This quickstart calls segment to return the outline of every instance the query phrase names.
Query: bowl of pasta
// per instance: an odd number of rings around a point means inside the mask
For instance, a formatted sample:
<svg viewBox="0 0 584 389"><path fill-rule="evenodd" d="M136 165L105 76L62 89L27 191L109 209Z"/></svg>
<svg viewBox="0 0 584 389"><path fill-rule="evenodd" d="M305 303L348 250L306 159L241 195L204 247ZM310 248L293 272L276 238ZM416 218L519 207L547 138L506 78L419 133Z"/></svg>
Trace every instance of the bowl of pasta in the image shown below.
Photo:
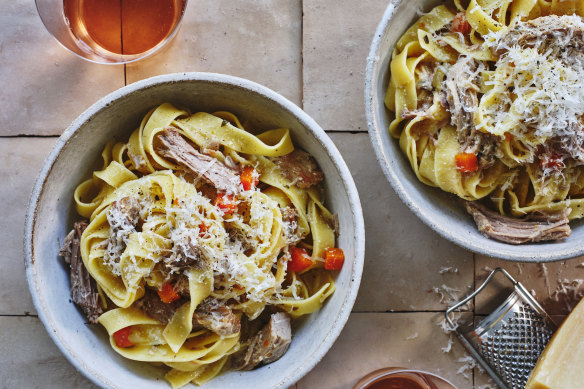
<svg viewBox="0 0 584 389"><path fill-rule="evenodd" d="M381 167L398 195L418 217L446 239L477 253L509 260L542 262L569 258L584 254L584 229L579 221L584 215L584 11L581 1L543 2L514 0L460 1L398 1L391 1L375 33L367 63L365 97L369 133Z"/></svg>
<svg viewBox="0 0 584 389"><path fill-rule="evenodd" d="M178 388L202 385L206 388L287 388L313 368L332 345L347 320L357 294L364 258L364 224L357 190L344 161L328 136L306 113L280 95L248 80L211 73L183 73L160 76L137 82L104 97L77 118L61 136L45 162L34 187L26 221L25 262L32 298L48 333L70 362L98 386L113 388Z"/></svg>

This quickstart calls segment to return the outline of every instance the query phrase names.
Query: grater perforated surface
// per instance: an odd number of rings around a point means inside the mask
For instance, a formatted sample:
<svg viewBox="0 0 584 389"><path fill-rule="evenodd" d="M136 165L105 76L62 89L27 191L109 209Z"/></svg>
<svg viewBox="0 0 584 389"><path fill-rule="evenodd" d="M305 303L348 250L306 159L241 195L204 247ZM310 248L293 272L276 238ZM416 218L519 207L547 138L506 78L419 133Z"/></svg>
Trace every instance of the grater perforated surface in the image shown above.
<svg viewBox="0 0 584 389"><path fill-rule="evenodd" d="M456 331L457 336L465 348L491 377L495 384L501 389L524 389L529 377L539 358L556 329L556 325L546 312L527 290L506 271L500 267L490 273L482 284L473 292L446 310L445 317L448 325L455 326L449 316L455 311L470 301L486 287L496 273L501 273L513 284L513 291L505 301L486 317L473 329L469 330L458 327Z"/></svg>
<svg viewBox="0 0 584 389"><path fill-rule="evenodd" d="M475 348L508 387L514 389L523 389L533 368L534 368L538 358L553 335L553 331L544 317L516 295L512 295L513 298L508 300L505 305L506 311L497 318L487 317L472 333L470 337ZM482 334L477 333L482 329Z"/></svg>

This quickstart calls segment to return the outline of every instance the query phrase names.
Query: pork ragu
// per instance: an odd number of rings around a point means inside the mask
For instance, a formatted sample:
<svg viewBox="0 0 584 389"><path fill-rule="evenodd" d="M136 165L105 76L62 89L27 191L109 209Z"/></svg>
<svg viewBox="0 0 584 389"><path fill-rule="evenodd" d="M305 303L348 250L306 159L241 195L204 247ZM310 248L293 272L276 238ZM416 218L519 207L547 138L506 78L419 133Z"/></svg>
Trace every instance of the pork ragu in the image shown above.
<svg viewBox="0 0 584 389"><path fill-rule="evenodd" d="M544 12L538 12L535 5L527 6L521 15L513 12L501 13L505 0L499 8L473 3L466 6L447 3L437 6L418 20L400 39L391 57L391 78L385 100L386 107L396 114L389 127L390 134L397 139L420 181L454 194L467 201L465 207L484 236L510 244L518 244L561 240L570 236L569 220L584 217L584 116L584 16L577 11L572 15L564 15L561 6L552 6Z"/></svg>
<svg viewBox="0 0 584 389"><path fill-rule="evenodd" d="M334 291L334 280L329 270L340 270L344 256L341 249L335 247L335 217L318 201L319 189L308 194L304 190L320 185L325 177L313 157L301 150L294 149L286 132L278 130L282 140L278 145L289 152L263 150L273 146L242 132L225 119L202 113L180 118L184 113L165 103L152 112L149 120L160 122L169 112L177 112L177 121L159 129L151 138L150 155L138 149L130 137L124 163L112 161L112 169L127 169L128 181L97 195L97 201L110 201L86 214L91 222L79 221L66 239L60 253L70 265L72 299L91 323L100 323L107 329L117 352L130 359L134 354L125 350L148 348L147 355L137 360L151 360L153 354L172 368L166 378L175 386L185 385L185 371L175 361L185 361L196 348L201 359L188 362L200 369L200 376L210 379L226 368L248 370L277 361L287 351L292 339L291 320L320 308L311 303L308 309L302 304L316 292L321 305ZM210 128L193 135L184 130L190 119L206 123ZM314 225L322 230L321 247L310 237ZM262 150L269 156L245 154L246 147ZM298 208L299 203L293 196L302 196L306 208ZM221 134L215 140L207 137L214 131ZM232 147L241 147L245 151L235 152ZM304 280L316 272L318 277ZM334 254L334 263L327 259Z"/></svg>

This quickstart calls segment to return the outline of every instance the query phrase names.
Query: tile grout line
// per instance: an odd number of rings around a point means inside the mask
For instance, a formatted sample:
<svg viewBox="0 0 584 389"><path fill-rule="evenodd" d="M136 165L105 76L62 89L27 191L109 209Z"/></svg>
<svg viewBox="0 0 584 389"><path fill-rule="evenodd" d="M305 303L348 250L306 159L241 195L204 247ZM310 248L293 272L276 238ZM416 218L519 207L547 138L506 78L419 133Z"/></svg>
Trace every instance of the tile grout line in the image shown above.
<svg viewBox="0 0 584 389"><path fill-rule="evenodd" d="M444 313L447 311L445 310L418 310L412 311L402 310L386 311L388 310L383 311L381 310L377 311L371 310L373 311L360 311L354 310L350 312L352 313L350 314L368 314L372 313L379 314L394 314L421 313ZM463 313L469 312L470 311L459 311Z"/></svg>
<svg viewBox="0 0 584 389"><path fill-rule="evenodd" d="M5 317L29 317L38 318L38 314L29 314L26 313L22 314L0 314L0 318Z"/></svg>
<svg viewBox="0 0 584 389"><path fill-rule="evenodd" d="M304 0L300 0L301 19L300 24L300 85L300 91L301 107L304 111L304 13Z"/></svg>
<svg viewBox="0 0 584 389"><path fill-rule="evenodd" d="M366 130L325 130L325 132L329 133L348 134L366 134L369 132Z"/></svg>
<svg viewBox="0 0 584 389"><path fill-rule="evenodd" d="M22 134L18 134L16 135L0 135L0 139L5 139L24 138L57 138L61 135L40 135Z"/></svg>
<svg viewBox="0 0 584 389"><path fill-rule="evenodd" d="M476 253L472 252L473 264L473 279L472 281L473 291L476 290ZM474 328L476 316L476 298L473 298L473 328ZM477 384L476 383L477 377L476 373L477 369L473 368L472 370L473 388L475 388Z"/></svg>
<svg viewBox="0 0 584 389"><path fill-rule="evenodd" d="M58 138L62 135L58 134L51 134L47 135L39 134L18 134L14 135L0 135L0 139L4 139L27 138L38 138L42 139L51 138ZM369 132L366 130L349 131L339 130L325 130L325 133L330 134L344 134L353 135L366 134Z"/></svg>

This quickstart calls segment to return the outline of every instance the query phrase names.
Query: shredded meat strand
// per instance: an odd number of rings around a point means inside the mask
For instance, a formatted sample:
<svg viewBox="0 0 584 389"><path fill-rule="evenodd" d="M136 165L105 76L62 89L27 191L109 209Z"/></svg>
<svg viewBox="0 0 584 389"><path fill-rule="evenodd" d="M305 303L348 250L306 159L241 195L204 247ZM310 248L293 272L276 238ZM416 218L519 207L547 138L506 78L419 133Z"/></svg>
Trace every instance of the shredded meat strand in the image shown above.
<svg viewBox="0 0 584 389"><path fill-rule="evenodd" d="M568 16L549 15L534 19L518 25L507 33L498 45L492 48L494 55L502 55L508 46L518 45L521 47L537 48L543 52L551 50L554 56L559 56L559 51L567 50L574 53L579 52L581 53L584 48L584 26L580 23L575 23L575 18Z"/></svg>
<svg viewBox="0 0 584 389"><path fill-rule="evenodd" d="M74 228L67 236L59 254L64 257L66 262L70 264L71 297L73 302L82 309L89 322L96 323L100 315L104 313L99 301L99 294L97 289L97 285L85 267L81 256L80 243L81 237L88 224L85 220L74 223Z"/></svg>
<svg viewBox="0 0 584 389"><path fill-rule="evenodd" d="M133 304L135 307L143 311L146 315L164 324L168 324L178 308L185 303L185 299L180 299L170 303L164 303L160 298L157 292L149 287L145 287L145 292L144 296Z"/></svg>
<svg viewBox="0 0 584 389"><path fill-rule="evenodd" d="M278 157L273 160L285 177L299 188L306 189L318 184L324 179L324 174L318 167L316 162L311 155L299 149L295 149L294 151L284 156Z"/></svg>
<svg viewBox="0 0 584 389"><path fill-rule="evenodd" d="M248 347L234 357L233 364L234 369L243 371L250 370L261 364L265 365L274 362L283 356L288 349L291 341L291 330L290 317L285 313L280 312L272 314L267 325L262 329L251 339Z"/></svg>
<svg viewBox="0 0 584 389"><path fill-rule="evenodd" d="M473 216L479 230L485 235L490 238L507 243L514 244L519 244L531 242L550 241L554 241L562 239L569 236L571 232L568 216L571 212L571 208L566 208L560 211L554 212L535 212L522 219L514 218L503 216L489 209L485 206L477 202L464 201L465 207L468 213Z"/></svg>
<svg viewBox="0 0 584 389"><path fill-rule="evenodd" d="M480 89L478 83L478 74L479 64L471 57L461 56L457 62L449 69L444 84L443 104L451 114L451 124L456 127L461 152L475 154L479 159L479 168L485 169L491 166L495 163L497 150L496 149L497 142L496 138L489 134L484 133L476 129L474 122L474 113L479 104L478 99L478 93Z"/></svg>
<svg viewBox="0 0 584 389"><path fill-rule="evenodd" d="M214 186L217 190L235 194L240 192L240 179L237 171L227 166L215 158L203 154L198 151L184 138L180 134L177 130L171 127L168 127L155 136L154 150L160 155L185 168L204 180Z"/></svg>
<svg viewBox="0 0 584 389"><path fill-rule="evenodd" d="M212 331L222 336L228 336L240 332L241 328L241 321L240 316L233 312L231 308L215 299L211 298L206 298L196 309L193 316L193 326L199 325Z"/></svg>

